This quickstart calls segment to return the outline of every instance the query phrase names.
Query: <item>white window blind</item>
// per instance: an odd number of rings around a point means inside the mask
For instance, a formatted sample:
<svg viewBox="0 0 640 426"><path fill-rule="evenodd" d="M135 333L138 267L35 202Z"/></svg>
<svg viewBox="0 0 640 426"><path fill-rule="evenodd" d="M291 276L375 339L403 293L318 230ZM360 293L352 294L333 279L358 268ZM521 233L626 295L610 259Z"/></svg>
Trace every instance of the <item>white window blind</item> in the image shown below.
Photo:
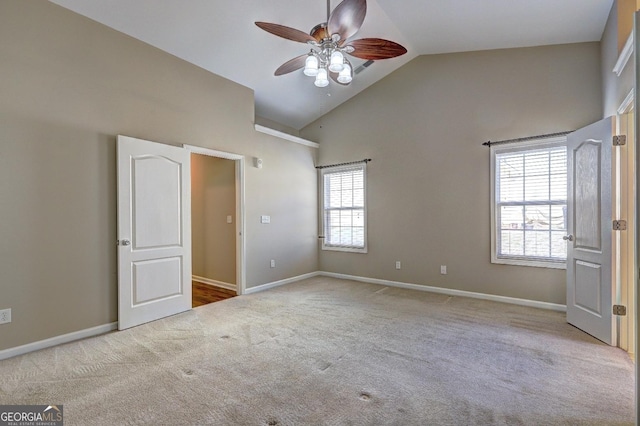
<svg viewBox="0 0 640 426"><path fill-rule="evenodd" d="M323 188L323 208L324 238L323 249L366 252L366 195L365 176L366 164L360 165L330 168L322 170Z"/></svg>
<svg viewBox="0 0 640 426"><path fill-rule="evenodd" d="M534 266L549 266L554 263L565 265L567 244L562 238L567 232L567 158L566 145L550 144L552 145L503 148L496 148L493 154L494 180L494 207L493 230L494 244L492 260L497 263L509 263L526 264L531 261Z"/></svg>

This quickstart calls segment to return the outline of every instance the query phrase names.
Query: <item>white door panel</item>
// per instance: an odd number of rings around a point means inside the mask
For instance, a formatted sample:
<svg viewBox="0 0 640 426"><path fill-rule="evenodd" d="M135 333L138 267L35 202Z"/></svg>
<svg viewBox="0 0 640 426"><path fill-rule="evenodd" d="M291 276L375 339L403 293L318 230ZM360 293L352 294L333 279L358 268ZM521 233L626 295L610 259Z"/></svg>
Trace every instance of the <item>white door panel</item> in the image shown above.
<svg viewBox="0 0 640 426"><path fill-rule="evenodd" d="M142 249L166 247L179 247L181 243L181 164L160 156L146 156L131 159L132 175L132 199L134 208L132 212L133 248L137 250ZM163 232L157 232L160 228Z"/></svg>
<svg viewBox="0 0 640 426"><path fill-rule="evenodd" d="M118 236L119 240L118 255L119 281L119 329L124 329L191 309L192 304L191 295L190 174L190 154L185 149L118 135Z"/></svg>
<svg viewBox="0 0 640 426"><path fill-rule="evenodd" d="M575 273L575 281L581 284L574 288L573 299L576 307L597 316L602 316L602 300L600 290L602 286L602 269L601 265L577 260L574 267Z"/></svg>
<svg viewBox="0 0 640 426"><path fill-rule="evenodd" d="M567 321L611 346L616 344L615 322L612 312L612 305L614 289L612 277L612 153L613 118L607 118L570 134L568 138L568 200L567 204L568 230L572 238L568 241L567 260Z"/></svg>
<svg viewBox="0 0 640 426"><path fill-rule="evenodd" d="M133 269L132 284L133 295L132 304L135 308L147 302L159 300L165 298L171 298L182 294L182 257L174 257L172 258L158 259L136 262L132 262Z"/></svg>

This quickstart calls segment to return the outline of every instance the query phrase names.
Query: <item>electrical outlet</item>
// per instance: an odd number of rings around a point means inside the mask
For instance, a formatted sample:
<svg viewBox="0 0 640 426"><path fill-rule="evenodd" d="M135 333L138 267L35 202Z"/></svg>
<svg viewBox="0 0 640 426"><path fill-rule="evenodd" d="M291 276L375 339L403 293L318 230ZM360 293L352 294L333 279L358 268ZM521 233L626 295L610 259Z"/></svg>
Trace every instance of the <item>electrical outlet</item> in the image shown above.
<svg viewBox="0 0 640 426"><path fill-rule="evenodd" d="M273 259L271 259L270 263L270 267L273 268L277 267L276 266L275 260Z"/></svg>
<svg viewBox="0 0 640 426"><path fill-rule="evenodd" d="M446 275L447 273L447 266L445 265L441 265L440 268L440 272L442 275Z"/></svg>
<svg viewBox="0 0 640 426"><path fill-rule="evenodd" d="M395 266L395 267L397 270L401 269L401 261L396 261Z"/></svg>
<svg viewBox="0 0 640 426"><path fill-rule="evenodd" d="M11 321L11 310L10 308L8 309L0 310L0 324L10 323Z"/></svg>

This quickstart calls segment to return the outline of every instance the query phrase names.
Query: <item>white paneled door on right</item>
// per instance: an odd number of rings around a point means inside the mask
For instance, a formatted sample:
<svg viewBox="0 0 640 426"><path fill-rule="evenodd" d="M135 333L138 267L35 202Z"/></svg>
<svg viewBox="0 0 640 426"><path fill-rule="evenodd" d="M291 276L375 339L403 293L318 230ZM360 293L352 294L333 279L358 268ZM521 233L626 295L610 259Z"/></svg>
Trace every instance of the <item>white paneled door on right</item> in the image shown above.
<svg viewBox="0 0 640 426"><path fill-rule="evenodd" d="M118 326L121 330L191 309L191 271L190 154L186 149L118 135L117 146L118 190L118 263L119 313Z"/></svg>
<svg viewBox="0 0 640 426"><path fill-rule="evenodd" d="M612 345L616 344L615 322L612 312L615 288L612 278L612 138L614 132L614 119L610 117L569 134L567 140L568 179L567 222L568 235L567 266L567 321L577 327L606 343Z"/></svg>

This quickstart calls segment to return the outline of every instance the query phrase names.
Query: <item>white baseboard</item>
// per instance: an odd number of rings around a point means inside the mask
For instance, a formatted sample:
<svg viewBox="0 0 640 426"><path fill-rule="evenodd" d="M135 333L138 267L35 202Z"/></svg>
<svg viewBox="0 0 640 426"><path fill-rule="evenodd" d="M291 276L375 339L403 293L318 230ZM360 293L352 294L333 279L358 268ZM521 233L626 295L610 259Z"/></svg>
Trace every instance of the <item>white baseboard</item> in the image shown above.
<svg viewBox="0 0 640 426"><path fill-rule="evenodd" d="M2 360L35 351L82 339L95 336L109 332L117 329L118 325L117 321L112 323L106 324L66 334L31 343L3 350L0 350L0 360Z"/></svg>
<svg viewBox="0 0 640 426"><path fill-rule="evenodd" d="M214 286L230 290L235 291L237 290L237 286L234 284L219 281L207 278L194 275L192 275L192 280L203 284Z"/></svg>
<svg viewBox="0 0 640 426"><path fill-rule="evenodd" d="M557 304L546 302L502 296L452 289L422 285L371 278L369 278L328 272L319 272L319 275L362 282L409 289L463 297L473 298L532 307L561 312L566 312L566 305Z"/></svg>
<svg viewBox="0 0 640 426"><path fill-rule="evenodd" d="M245 294L249 294L258 292L283 285L298 281L305 279L312 278L321 275L322 273L318 271L313 272L289 278L248 288L245 289Z"/></svg>

